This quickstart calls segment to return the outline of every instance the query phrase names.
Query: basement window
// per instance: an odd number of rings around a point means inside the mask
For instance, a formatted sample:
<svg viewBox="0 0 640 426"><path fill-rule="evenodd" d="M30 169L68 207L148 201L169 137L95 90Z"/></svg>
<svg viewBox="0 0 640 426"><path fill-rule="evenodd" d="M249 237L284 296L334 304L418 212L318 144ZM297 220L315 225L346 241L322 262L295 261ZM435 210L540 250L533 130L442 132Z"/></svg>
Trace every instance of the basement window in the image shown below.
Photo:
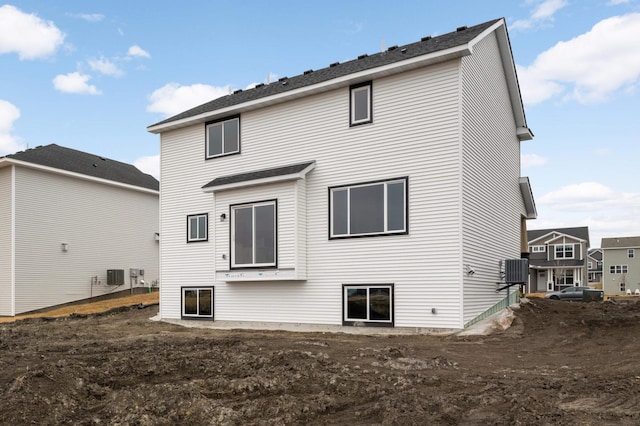
<svg viewBox="0 0 640 426"><path fill-rule="evenodd" d="M394 322L393 315L393 284L370 285L343 285L343 325L353 326L354 325L377 326L383 326L392 327Z"/></svg>
<svg viewBox="0 0 640 426"><path fill-rule="evenodd" d="M213 320L213 287L183 287L181 290L182 319L206 319Z"/></svg>

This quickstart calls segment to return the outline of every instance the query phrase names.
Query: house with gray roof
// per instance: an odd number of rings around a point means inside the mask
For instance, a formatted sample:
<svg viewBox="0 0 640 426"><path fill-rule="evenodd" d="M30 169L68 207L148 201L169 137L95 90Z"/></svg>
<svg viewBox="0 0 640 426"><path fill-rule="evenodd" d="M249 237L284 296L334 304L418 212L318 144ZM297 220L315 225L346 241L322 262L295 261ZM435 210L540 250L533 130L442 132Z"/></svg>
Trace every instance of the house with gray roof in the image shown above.
<svg viewBox="0 0 640 426"><path fill-rule="evenodd" d="M50 144L0 157L0 316L12 316L26 312L122 291L131 291L159 280L159 182L153 177L128 164L54 144Z"/></svg>
<svg viewBox="0 0 640 426"><path fill-rule="evenodd" d="M602 238L601 242L602 258L602 276L603 290L608 294L640 294L640 236L633 236L629 237L622 237Z"/></svg>
<svg viewBox="0 0 640 426"><path fill-rule="evenodd" d="M588 285L588 253L590 245L588 227L573 227L571 228L560 228L531 230L527 232L528 238L529 264L530 270L529 281L527 292L548 292L561 290L567 287L575 286Z"/></svg>
<svg viewBox="0 0 640 426"><path fill-rule="evenodd" d="M509 289L505 284L504 260L519 259L526 250L526 221L537 216L529 179L520 175L520 142L533 138L525 117L505 21L498 19L400 46L395 45L377 54L361 54L355 59L234 92L149 126L148 131L159 135L161 148L161 265L160 318L170 321L197 320L244 327L295 327L303 323L346 332L357 327L391 327L427 330L461 329L486 314L491 308L508 302Z"/></svg>

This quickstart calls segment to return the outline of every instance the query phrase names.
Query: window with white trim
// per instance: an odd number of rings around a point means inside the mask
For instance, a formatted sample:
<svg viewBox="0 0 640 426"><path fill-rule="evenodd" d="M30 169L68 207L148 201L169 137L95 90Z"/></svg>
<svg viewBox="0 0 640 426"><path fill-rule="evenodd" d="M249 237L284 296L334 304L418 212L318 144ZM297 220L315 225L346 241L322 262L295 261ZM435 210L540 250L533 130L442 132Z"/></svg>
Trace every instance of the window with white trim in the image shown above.
<svg viewBox="0 0 640 426"><path fill-rule="evenodd" d="M532 252L535 253L540 252L544 252L546 251L546 247L543 245L534 245L536 246L532 246Z"/></svg>
<svg viewBox="0 0 640 426"><path fill-rule="evenodd" d="M635 249L628 249L628 258L634 258L635 256Z"/></svg>
<svg viewBox="0 0 640 426"><path fill-rule="evenodd" d="M555 245L555 258L558 259L572 259L574 256L574 245L572 244L558 244L560 245Z"/></svg>
<svg viewBox="0 0 640 426"><path fill-rule="evenodd" d="M276 236L277 204L275 200L265 201L231 206L231 268L260 267L276 267Z"/></svg>
<svg viewBox="0 0 640 426"><path fill-rule="evenodd" d="M393 326L393 284L386 284L378 285L372 284L370 285L343 285L343 325L352 325L361 324L375 326Z"/></svg>
<svg viewBox="0 0 640 426"><path fill-rule="evenodd" d="M613 274L624 274L628 273L628 265L611 265L610 268L610 273Z"/></svg>
<svg viewBox="0 0 640 426"><path fill-rule="evenodd" d="M372 122L372 81L350 86L350 125L353 126Z"/></svg>
<svg viewBox="0 0 640 426"><path fill-rule="evenodd" d="M213 287L183 287L181 290L182 319L213 319Z"/></svg>
<svg viewBox="0 0 640 426"><path fill-rule="evenodd" d="M408 233L407 214L408 209L407 200L407 189L408 177L390 180L329 188L330 220L330 238L338 238L396 234L404 234Z"/></svg>
<svg viewBox="0 0 640 426"><path fill-rule="evenodd" d="M566 286L570 286L574 285L574 271L570 269L565 269L567 270L562 270L557 273L555 279L556 277L556 283L557 285Z"/></svg>
<svg viewBox="0 0 640 426"><path fill-rule="evenodd" d="M206 159L223 156L240 152L240 116L229 118L213 122L209 122L205 124L206 134Z"/></svg>
<svg viewBox="0 0 640 426"><path fill-rule="evenodd" d="M208 214L200 214L187 216L187 242L191 242L208 241Z"/></svg>

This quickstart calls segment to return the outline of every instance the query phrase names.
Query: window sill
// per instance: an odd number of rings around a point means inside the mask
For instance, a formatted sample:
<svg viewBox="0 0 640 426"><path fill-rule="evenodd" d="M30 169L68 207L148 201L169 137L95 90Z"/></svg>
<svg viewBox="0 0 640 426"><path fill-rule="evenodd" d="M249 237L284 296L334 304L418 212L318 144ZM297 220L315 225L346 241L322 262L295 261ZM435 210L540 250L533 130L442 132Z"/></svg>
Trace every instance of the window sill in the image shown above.
<svg viewBox="0 0 640 426"><path fill-rule="evenodd" d="M251 282L274 281L305 281L306 277L297 273L295 269L268 269L264 270L258 269L248 269L244 270L220 271L216 272L216 281L229 282Z"/></svg>

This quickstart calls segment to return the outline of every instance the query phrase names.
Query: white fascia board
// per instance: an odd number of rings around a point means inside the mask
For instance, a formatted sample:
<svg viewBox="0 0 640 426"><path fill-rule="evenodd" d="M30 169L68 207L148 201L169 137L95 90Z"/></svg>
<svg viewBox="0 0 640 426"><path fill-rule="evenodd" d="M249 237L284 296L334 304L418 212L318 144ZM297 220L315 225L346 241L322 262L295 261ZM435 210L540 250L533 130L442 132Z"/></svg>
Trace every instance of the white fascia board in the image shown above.
<svg viewBox="0 0 640 426"><path fill-rule="evenodd" d="M78 173L28 162L12 159L6 159L10 163L19 166L51 173L74 178L93 182L117 187L130 190L156 195L158 195L159 191L128 184L118 182L106 179L94 177ZM4 159L0 159L0 167L4 166L2 165Z"/></svg>
<svg viewBox="0 0 640 426"><path fill-rule="evenodd" d="M353 83L386 76L468 55L472 53L470 44L465 44L455 47L409 59L347 75L316 84L274 95L220 109L207 112L194 116L158 125L153 125L146 128L148 132L157 134L166 131L184 127L194 124L201 123L217 118L251 110L274 104L281 103L316 93L327 91L335 88L349 85ZM277 81L271 84L279 84Z"/></svg>
<svg viewBox="0 0 640 426"><path fill-rule="evenodd" d="M214 193L229 190L243 188L251 186L263 185L292 180L303 179L305 178L306 174L315 168L315 162L314 162L300 172L265 178L250 180L205 188L203 188L203 193Z"/></svg>
<svg viewBox="0 0 640 426"><path fill-rule="evenodd" d="M537 219L537 211L530 183L528 177L520 177L519 182L522 195L524 203L526 210L526 219Z"/></svg>

